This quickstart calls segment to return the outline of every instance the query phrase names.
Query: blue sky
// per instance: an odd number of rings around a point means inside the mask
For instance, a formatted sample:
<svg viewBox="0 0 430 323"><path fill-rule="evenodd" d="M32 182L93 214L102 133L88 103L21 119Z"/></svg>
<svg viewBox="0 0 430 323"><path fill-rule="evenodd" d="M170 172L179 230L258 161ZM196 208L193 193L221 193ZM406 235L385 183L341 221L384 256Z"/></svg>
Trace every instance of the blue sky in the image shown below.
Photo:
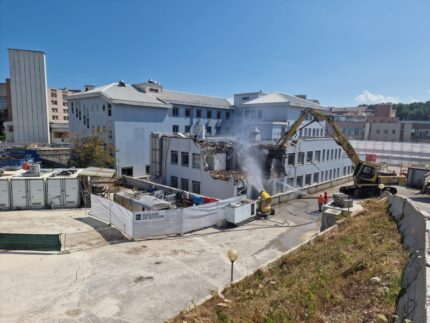
<svg viewBox="0 0 430 323"><path fill-rule="evenodd" d="M99 85L123 79L128 83L142 82L150 78L160 81L167 89L229 97L234 93L257 90L285 92L291 94L307 94L311 98L318 98L324 105L345 106L389 100L405 102L430 100L430 0L406 0L284 0L280 1L226 0L207 1L199 0L166 1L110 0L75 0L71 1L35 0L0 0L0 80L8 76L7 48L37 49L47 53L48 84L52 87L82 88L85 83Z"/></svg>

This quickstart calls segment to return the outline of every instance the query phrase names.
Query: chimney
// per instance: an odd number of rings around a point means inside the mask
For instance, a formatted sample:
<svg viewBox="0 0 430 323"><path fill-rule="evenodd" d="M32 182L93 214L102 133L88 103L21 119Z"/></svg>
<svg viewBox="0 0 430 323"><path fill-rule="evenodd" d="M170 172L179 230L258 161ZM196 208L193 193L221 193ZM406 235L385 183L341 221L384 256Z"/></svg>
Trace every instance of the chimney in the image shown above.
<svg viewBox="0 0 430 323"><path fill-rule="evenodd" d="M90 91L91 90L95 88L95 86L93 85L84 85L84 92Z"/></svg>

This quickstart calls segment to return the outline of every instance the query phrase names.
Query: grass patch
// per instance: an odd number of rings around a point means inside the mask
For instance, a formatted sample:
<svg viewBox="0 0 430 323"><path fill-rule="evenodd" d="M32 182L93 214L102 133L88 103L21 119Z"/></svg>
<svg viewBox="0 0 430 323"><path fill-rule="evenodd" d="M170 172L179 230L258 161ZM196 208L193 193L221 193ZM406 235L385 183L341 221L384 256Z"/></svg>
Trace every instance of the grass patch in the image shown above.
<svg viewBox="0 0 430 323"><path fill-rule="evenodd" d="M259 322L264 323L287 322L381 322L385 316L390 322L395 310L397 297L401 289L402 275L408 256L401 244L401 239L395 223L388 215L384 200L369 200L362 203L365 210L354 218L346 217L337 230L324 236L280 259L267 268L259 271L223 291L226 301L217 295L211 299L187 312L181 313L169 322Z"/></svg>

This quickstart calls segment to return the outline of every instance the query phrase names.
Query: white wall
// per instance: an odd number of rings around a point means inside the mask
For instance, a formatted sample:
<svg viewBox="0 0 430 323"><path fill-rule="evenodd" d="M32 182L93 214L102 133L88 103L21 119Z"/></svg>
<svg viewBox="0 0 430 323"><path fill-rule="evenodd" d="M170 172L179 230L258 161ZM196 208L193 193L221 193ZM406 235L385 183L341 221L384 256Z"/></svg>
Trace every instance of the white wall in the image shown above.
<svg viewBox="0 0 430 323"><path fill-rule="evenodd" d="M48 112L47 80L46 77L45 54L43 52L9 49L9 61L11 85L11 91L12 111L14 134L13 138L15 143L25 144L38 143L50 143Z"/></svg>

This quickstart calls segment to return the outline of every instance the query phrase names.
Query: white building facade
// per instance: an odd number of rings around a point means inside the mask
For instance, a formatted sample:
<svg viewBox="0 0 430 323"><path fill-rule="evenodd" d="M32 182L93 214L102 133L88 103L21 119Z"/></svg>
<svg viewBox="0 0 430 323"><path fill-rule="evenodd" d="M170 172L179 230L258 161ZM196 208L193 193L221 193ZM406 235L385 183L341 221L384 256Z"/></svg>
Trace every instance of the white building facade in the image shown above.
<svg viewBox="0 0 430 323"><path fill-rule="evenodd" d="M224 125L231 117L231 106L226 99L164 90L161 85L153 81L132 85L121 82L113 83L69 96L69 124L71 139L73 143L73 137L84 137L92 135L98 131L103 131L107 144L116 148L112 153L115 159L118 175L142 176L150 173L150 135L154 132L190 133L196 135L203 135L212 136L220 133Z"/></svg>

